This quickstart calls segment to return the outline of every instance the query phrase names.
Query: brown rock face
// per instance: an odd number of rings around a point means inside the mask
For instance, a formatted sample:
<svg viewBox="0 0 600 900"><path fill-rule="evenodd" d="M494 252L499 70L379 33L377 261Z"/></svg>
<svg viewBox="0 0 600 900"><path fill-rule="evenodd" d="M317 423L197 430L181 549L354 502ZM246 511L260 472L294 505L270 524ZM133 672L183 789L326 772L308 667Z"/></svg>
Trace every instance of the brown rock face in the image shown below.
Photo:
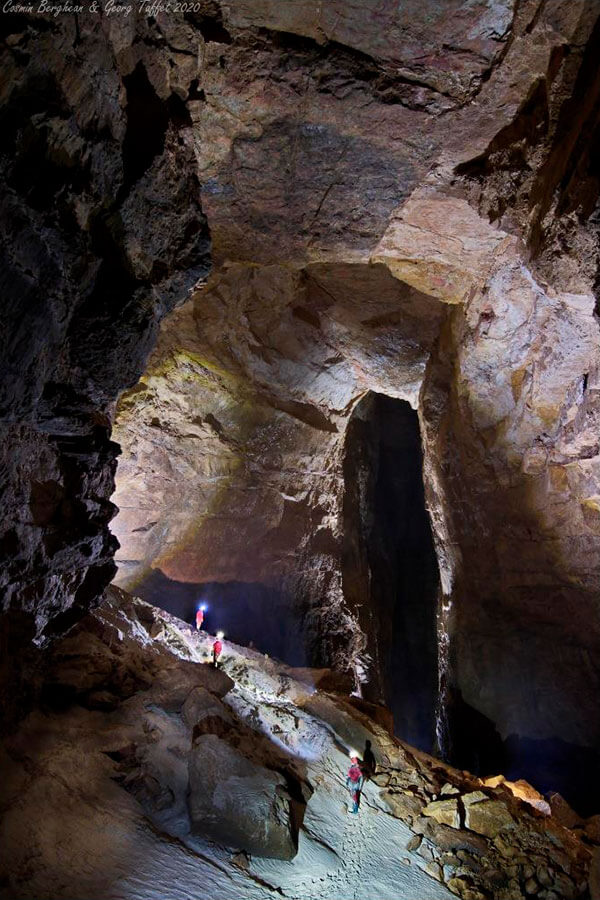
<svg viewBox="0 0 600 900"><path fill-rule="evenodd" d="M112 573L115 543L108 529L116 448L109 438L113 401L139 377L162 314L175 308L207 273L208 231L199 206L199 187L213 240L215 271L210 282L167 320L142 380L121 399L116 436L124 451L115 495L121 583L130 585L153 578L154 600L161 591L211 589L212 611L238 602L248 641L270 636L287 658L349 669L368 699L386 698L417 671L411 662L394 681L385 661L395 643L425 633L406 658L427 654L429 680L436 663L430 640L438 627L442 703L439 736L451 758L483 770L508 768L555 785L560 772L595 766L599 747L597 594L599 565L598 330L595 306L598 101L596 8L591 4L521 2L284 3L236 1L224 6L207 1L197 15L63 20L8 18L3 154L8 336L3 370L7 497L2 537L5 622L42 642L95 602ZM437 624L431 583L402 582L399 547L363 515L377 496L372 460L383 466L386 425L369 413L362 445L351 438L365 403L408 402L419 415L425 488L442 594ZM44 176L33 186L28 176L35 164ZM401 497L401 478L389 495Z"/></svg>

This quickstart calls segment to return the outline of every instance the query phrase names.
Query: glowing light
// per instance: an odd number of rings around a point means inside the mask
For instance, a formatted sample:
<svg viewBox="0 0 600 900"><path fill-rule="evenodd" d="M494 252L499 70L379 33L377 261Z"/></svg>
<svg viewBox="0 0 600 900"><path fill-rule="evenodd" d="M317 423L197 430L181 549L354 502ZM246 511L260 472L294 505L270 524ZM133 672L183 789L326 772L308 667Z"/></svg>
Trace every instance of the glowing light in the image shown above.
<svg viewBox="0 0 600 900"><path fill-rule="evenodd" d="M217 639L222 640L224 637L224 632L222 631L218 631L216 635Z"/></svg>
<svg viewBox="0 0 600 900"><path fill-rule="evenodd" d="M207 604L205 603L201 603L198 607L199 611L205 612L207 608Z"/></svg>

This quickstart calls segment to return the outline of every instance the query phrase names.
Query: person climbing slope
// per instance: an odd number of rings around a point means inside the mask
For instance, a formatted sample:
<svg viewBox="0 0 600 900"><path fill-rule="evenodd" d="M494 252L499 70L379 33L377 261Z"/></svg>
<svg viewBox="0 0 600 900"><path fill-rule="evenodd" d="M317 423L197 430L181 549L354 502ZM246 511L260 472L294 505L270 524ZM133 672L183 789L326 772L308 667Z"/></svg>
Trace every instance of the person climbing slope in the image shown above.
<svg viewBox="0 0 600 900"><path fill-rule="evenodd" d="M347 773L346 784L352 798L353 806L351 813L358 814L360 800L360 796L364 781L364 777L359 764L359 758L355 751L351 751L351 765Z"/></svg>
<svg viewBox="0 0 600 900"><path fill-rule="evenodd" d="M213 664L217 669L219 666L219 658L222 652L223 646L222 640L224 636L224 632L218 631L216 636L215 643L214 641L212 650L213 654Z"/></svg>
<svg viewBox="0 0 600 900"><path fill-rule="evenodd" d="M198 607L196 614L195 621L196 630L198 631L202 629L204 618L204 613L207 605L203 604Z"/></svg>

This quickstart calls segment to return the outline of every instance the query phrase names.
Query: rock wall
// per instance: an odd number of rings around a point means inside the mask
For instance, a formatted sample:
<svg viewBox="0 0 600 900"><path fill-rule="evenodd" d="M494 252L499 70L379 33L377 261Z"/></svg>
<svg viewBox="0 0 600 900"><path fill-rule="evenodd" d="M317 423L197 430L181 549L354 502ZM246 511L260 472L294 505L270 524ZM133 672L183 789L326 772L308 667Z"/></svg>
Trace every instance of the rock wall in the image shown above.
<svg viewBox="0 0 600 900"><path fill-rule="evenodd" d="M593 659L597 633L596 594L598 587L599 541L595 514L599 469L596 421L599 395L596 388L599 332L592 295L546 293L519 262L501 257L486 286L452 320L424 385L423 408L426 422L430 392L434 398L428 454L444 487L450 544L458 550L452 561L453 591L447 626L450 633L452 682L458 693L458 716L462 703L484 716L497 729L496 746L477 747L475 760L461 755L462 763L493 767L502 761L500 742L509 743L508 766L518 763L529 777L535 769L545 788L565 772L578 773L578 802L592 805L587 778L596 758L588 748L599 748L598 719L592 710L599 674ZM437 405L440 381L449 377L442 412Z"/></svg>
<svg viewBox="0 0 600 900"><path fill-rule="evenodd" d="M96 601L115 572L113 557L117 544L107 525L117 509L111 503L118 446L110 440L113 405L120 391L138 381L159 322L209 270L209 235L201 207L186 102L196 71L192 64L172 67L173 52L148 21L131 19L126 27L98 16L7 15L1 16L4 34L0 162L4 186L1 217L2 243L3 342L0 405L4 515L0 529L3 654L34 639L39 644L68 627Z"/></svg>
<svg viewBox="0 0 600 900"><path fill-rule="evenodd" d="M427 357L445 314L445 305L398 282L383 266L317 265L295 272L279 266L260 268L237 264L229 267L166 322L146 375L120 402L115 433L124 450L114 499L121 511L114 525L120 544L118 584L135 589L154 602L169 606L169 595L183 582L192 586L172 610L190 617L203 592L210 603L214 629L223 624L231 634L298 663L335 661L339 668L355 670L359 679L376 650L375 634L371 650L356 617L363 597L346 602L342 588L343 484L344 432L354 404L371 385L384 393L416 400ZM237 621L231 607L236 606L245 621ZM385 353L393 348L393 362Z"/></svg>

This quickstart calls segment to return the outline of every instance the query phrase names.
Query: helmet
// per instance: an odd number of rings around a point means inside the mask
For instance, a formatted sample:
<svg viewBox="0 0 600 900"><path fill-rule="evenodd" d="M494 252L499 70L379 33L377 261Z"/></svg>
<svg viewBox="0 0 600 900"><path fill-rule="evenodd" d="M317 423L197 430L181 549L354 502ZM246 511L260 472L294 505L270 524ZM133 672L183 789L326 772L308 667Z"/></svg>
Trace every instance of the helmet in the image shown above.
<svg viewBox="0 0 600 900"><path fill-rule="evenodd" d="M222 640L224 637L224 632L222 631L218 631L216 635L216 637L218 640Z"/></svg>
<svg viewBox="0 0 600 900"><path fill-rule="evenodd" d="M357 751L353 749L352 748L349 752L349 754L350 758L353 763L358 763L359 756L358 755Z"/></svg>

